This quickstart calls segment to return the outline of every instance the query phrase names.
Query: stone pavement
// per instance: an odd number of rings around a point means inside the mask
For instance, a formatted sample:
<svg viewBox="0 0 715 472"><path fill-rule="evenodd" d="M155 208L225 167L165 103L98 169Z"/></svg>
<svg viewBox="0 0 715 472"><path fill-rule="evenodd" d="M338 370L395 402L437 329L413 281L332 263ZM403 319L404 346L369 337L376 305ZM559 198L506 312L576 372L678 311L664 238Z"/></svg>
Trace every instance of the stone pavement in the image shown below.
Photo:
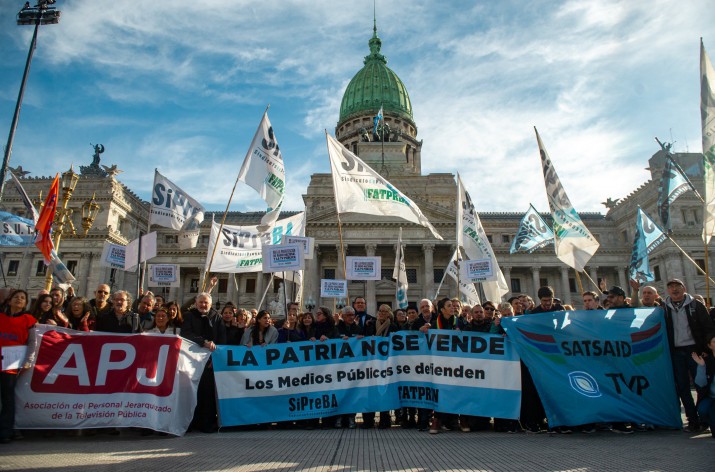
<svg viewBox="0 0 715 472"><path fill-rule="evenodd" d="M624 436L605 431L592 434L551 435L545 434L534 435L485 432L443 432L437 435L394 427L389 430L263 430L223 432L216 434L189 433L183 437L141 436L139 432L126 430L116 437L103 433L90 437L78 437L62 430L48 439L39 431L27 431L24 439L0 446L0 470L38 470L75 472L105 470L128 471L204 471L223 470L250 471L563 471L617 471L621 472L654 471L713 472L715 468L715 441L709 433L697 434L661 430Z"/></svg>

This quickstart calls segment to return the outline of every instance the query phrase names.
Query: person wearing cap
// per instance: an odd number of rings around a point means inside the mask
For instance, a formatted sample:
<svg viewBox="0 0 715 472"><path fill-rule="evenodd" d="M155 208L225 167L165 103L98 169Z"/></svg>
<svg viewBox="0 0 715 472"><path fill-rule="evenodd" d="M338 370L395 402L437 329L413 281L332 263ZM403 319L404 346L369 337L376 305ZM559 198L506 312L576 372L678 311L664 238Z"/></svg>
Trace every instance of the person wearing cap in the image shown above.
<svg viewBox="0 0 715 472"><path fill-rule="evenodd" d="M607 293L607 299L609 303L609 309L632 308L626 301L626 294L623 288L619 286L613 286Z"/></svg>
<svg viewBox="0 0 715 472"><path fill-rule="evenodd" d="M697 371L697 363L693 360L692 353L703 354L707 349L707 340L715 334L715 325L709 315L705 306L687 293L684 283L679 279L670 279L666 285L668 294L664 304L666 329L670 346L676 389L684 408L689 423L682 429L686 432L698 432L701 428L698 413L691 393L690 378L695 378Z"/></svg>

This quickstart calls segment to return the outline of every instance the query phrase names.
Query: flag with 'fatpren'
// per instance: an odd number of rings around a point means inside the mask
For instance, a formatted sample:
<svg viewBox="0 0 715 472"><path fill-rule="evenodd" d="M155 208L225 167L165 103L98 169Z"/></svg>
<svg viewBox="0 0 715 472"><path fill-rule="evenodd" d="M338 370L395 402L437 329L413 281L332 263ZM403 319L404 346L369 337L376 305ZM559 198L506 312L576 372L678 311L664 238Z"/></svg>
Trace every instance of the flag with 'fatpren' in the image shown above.
<svg viewBox="0 0 715 472"><path fill-rule="evenodd" d="M413 201L401 192L354 154L347 149L336 139L326 133L327 144L331 167L337 212L344 213L352 212L380 216L397 217L423 226L429 229L434 237L441 240L443 239Z"/></svg>
<svg viewBox="0 0 715 472"><path fill-rule="evenodd" d="M706 244L715 233L715 71L705 49L701 38L700 61L701 85L701 109L702 141L704 165L705 202L704 207L704 225L703 238Z"/></svg>

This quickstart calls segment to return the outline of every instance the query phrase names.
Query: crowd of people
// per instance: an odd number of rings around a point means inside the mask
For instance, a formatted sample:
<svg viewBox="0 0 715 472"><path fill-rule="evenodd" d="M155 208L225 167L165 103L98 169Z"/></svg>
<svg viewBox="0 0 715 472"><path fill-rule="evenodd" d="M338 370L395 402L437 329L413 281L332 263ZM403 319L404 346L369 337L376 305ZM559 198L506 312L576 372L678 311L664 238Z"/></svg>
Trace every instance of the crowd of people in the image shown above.
<svg viewBox="0 0 715 472"><path fill-rule="evenodd" d="M423 299L415 306L394 310L388 305L379 305L376 317L368 313L366 298L358 296L350 305L334 311L324 305L302 313L297 302L288 302L284 319L274 320L269 310L241 309L228 301L219 312L213 307L211 292L202 292L190 303L182 306L149 292L141 293L136 301L124 289L111 293L109 285L99 284L91 301L59 287L37 294L32 304L28 293L21 289L0 289L0 347L27 344L31 329L37 324L53 325L74 330L119 333L158 333L181 336L211 351L218 345L264 346L269 344L373 336L387 336L396 331L460 330L507 335L501 325L501 318L573 309L556 298L552 287L540 287L536 303L530 296L523 294L500 303L488 301L473 306L465 305L455 298ZM619 286L582 293L583 309L588 310L659 306L663 308L677 392L688 420L683 429L687 432L701 432L709 427L714 438L715 410L715 308L708 312L702 297L689 295L682 281L674 278L667 283L667 296L662 299L654 287L631 282L631 297ZM419 408L403 408L396 411L364 412L359 423L354 414L278 424L274 427L389 428L395 425L436 434L444 430L473 431L493 429L498 432L557 433L567 434L575 430L588 434L601 428L624 434L650 429L648 425L625 423L575 425L550 429L536 388L527 367L521 363L522 400L520 420L465 416ZM197 390L197 404L191 428L208 434L218 430L213 368L210 361L204 370ZM16 369L0 373L0 444L22 436L14 428ZM698 401L694 401L691 391L691 381L696 385Z"/></svg>

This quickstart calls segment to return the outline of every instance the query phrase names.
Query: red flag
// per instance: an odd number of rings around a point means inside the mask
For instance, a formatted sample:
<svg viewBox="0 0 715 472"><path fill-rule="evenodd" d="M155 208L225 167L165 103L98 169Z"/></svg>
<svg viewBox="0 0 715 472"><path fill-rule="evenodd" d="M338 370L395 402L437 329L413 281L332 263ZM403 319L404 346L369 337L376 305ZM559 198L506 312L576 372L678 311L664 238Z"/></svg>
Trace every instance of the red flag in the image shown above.
<svg viewBox="0 0 715 472"><path fill-rule="evenodd" d="M53 181L49 192L47 196L35 227L37 232L36 235L35 244L39 249L43 255L45 264L49 266L51 259L51 252L54 247L51 237L51 230L55 215L58 201L59 179L59 172Z"/></svg>

